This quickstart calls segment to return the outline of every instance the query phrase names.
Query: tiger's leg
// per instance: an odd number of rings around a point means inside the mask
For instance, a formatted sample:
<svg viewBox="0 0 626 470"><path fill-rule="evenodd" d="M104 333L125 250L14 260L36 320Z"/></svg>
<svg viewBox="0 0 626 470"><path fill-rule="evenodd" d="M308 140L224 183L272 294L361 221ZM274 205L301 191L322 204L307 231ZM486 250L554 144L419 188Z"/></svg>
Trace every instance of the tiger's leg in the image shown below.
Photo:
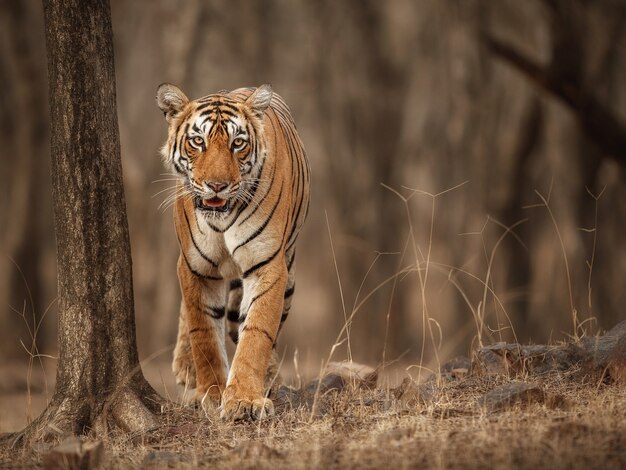
<svg viewBox="0 0 626 470"><path fill-rule="evenodd" d="M224 341L225 327L224 323L225 307L225 283L221 280L203 279L192 273L182 258L178 262L178 272L182 295L189 340L196 376L196 399L205 404L205 399L217 404L226 385L227 369L227 360Z"/></svg>
<svg viewBox="0 0 626 470"><path fill-rule="evenodd" d="M243 287L241 279L230 281L227 306L228 334L234 343L238 344L238 338L239 328L242 322L240 316L240 310L243 293Z"/></svg>
<svg viewBox="0 0 626 470"><path fill-rule="evenodd" d="M284 294L284 302L277 338L284 323L288 317L291 309L292 298L295 291L295 250L293 249L286 254L288 276L286 288ZM266 378L266 389L281 384L280 367L280 363L276 349L276 342L275 340Z"/></svg>
<svg viewBox="0 0 626 470"><path fill-rule="evenodd" d="M195 366L194 367L189 337L184 303L181 303L179 321L177 342L174 351L172 369L175 375L177 384L185 386L192 389L196 387Z"/></svg>
<svg viewBox="0 0 626 470"><path fill-rule="evenodd" d="M239 330L243 323L240 314L240 310L243 291L242 280L237 280L232 282L231 280L227 306L228 333L235 345L237 345L239 336ZM265 389L269 388L281 382L279 371L279 362L275 347L275 342L272 352L265 381Z"/></svg>
<svg viewBox="0 0 626 470"><path fill-rule="evenodd" d="M242 312L246 312L239 336L239 340L222 400L222 418L236 420L250 417L260 419L274 413L272 401L264 397L264 383L280 322L283 307L285 287L287 283L287 271L284 258L279 255L272 262L259 268L243 280Z"/></svg>

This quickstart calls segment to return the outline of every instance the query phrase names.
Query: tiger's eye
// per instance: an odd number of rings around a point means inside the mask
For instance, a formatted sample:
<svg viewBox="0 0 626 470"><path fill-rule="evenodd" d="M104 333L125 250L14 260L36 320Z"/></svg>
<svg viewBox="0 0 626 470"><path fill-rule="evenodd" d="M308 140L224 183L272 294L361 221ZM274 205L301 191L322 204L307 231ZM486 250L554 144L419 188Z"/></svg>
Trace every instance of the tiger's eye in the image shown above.
<svg viewBox="0 0 626 470"><path fill-rule="evenodd" d="M233 141L233 147L236 148L240 148L244 145L245 141L241 138L235 138Z"/></svg>
<svg viewBox="0 0 626 470"><path fill-rule="evenodd" d="M204 144L204 140L203 138L199 136L196 136L192 138L192 140L193 144L199 147L203 145Z"/></svg>

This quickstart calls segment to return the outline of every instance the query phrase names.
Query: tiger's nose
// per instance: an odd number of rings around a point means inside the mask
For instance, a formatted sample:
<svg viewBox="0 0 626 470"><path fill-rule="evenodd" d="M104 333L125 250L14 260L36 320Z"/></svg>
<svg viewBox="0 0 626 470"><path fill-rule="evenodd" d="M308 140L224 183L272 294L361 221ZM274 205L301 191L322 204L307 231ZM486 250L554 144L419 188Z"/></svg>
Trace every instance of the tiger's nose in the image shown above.
<svg viewBox="0 0 626 470"><path fill-rule="evenodd" d="M217 193L224 189L228 186L228 183L216 181L212 181L206 183L208 187Z"/></svg>

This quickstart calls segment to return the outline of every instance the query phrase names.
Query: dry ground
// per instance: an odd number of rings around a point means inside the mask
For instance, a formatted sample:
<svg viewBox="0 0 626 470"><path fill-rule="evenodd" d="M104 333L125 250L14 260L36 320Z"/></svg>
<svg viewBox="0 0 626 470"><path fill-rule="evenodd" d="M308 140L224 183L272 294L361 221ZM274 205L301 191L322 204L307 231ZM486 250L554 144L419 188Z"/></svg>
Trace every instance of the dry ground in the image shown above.
<svg viewBox="0 0 626 470"><path fill-rule="evenodd" d="M477 401L486 393L512 380L504 376L464 376L458 379L441 381L432 396L414 400L398 399L392 388L371 390L349 387L339 392L329 391L319 397L313 410L304 408L294 410L284 405L277 416L262 422L230 424L219 421L216 411L206 414L198 409L173 403L163 414L161 427L144 435L113 434L104 439L104 468L352 468L586 468L626 468L626 388L622 385L585 379L573 373L556 373L526 381L539 384L543 392L543 398L491 411L477 405ZM52 444L43 444L21 451L4 451L0 456L0 466L4 468L40 466L44 455ZM7 431L6 419L1 430Z"/></svg>

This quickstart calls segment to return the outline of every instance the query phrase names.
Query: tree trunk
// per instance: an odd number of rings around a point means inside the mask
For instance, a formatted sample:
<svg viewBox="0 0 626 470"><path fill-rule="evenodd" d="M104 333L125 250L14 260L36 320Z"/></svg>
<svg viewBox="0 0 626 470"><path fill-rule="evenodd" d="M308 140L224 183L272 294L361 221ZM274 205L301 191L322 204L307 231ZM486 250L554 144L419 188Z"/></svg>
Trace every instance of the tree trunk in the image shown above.
<svg viewBox="0 0 626 470"><path fill-rule="evenodd" d="M44 437L53 429L80 435L90 428L103 433L112 422L126 430L137 431L155 426L156 419L145 405L156 405L160 400L144 378L139 364L136 346L130 247L123 187L118 124L117 120L111 19L109 0L43 0L49 77L51 122L52 187L57 248L59 309L59 358L55 393L47 410L24 431L23 441Z"/></svg>

